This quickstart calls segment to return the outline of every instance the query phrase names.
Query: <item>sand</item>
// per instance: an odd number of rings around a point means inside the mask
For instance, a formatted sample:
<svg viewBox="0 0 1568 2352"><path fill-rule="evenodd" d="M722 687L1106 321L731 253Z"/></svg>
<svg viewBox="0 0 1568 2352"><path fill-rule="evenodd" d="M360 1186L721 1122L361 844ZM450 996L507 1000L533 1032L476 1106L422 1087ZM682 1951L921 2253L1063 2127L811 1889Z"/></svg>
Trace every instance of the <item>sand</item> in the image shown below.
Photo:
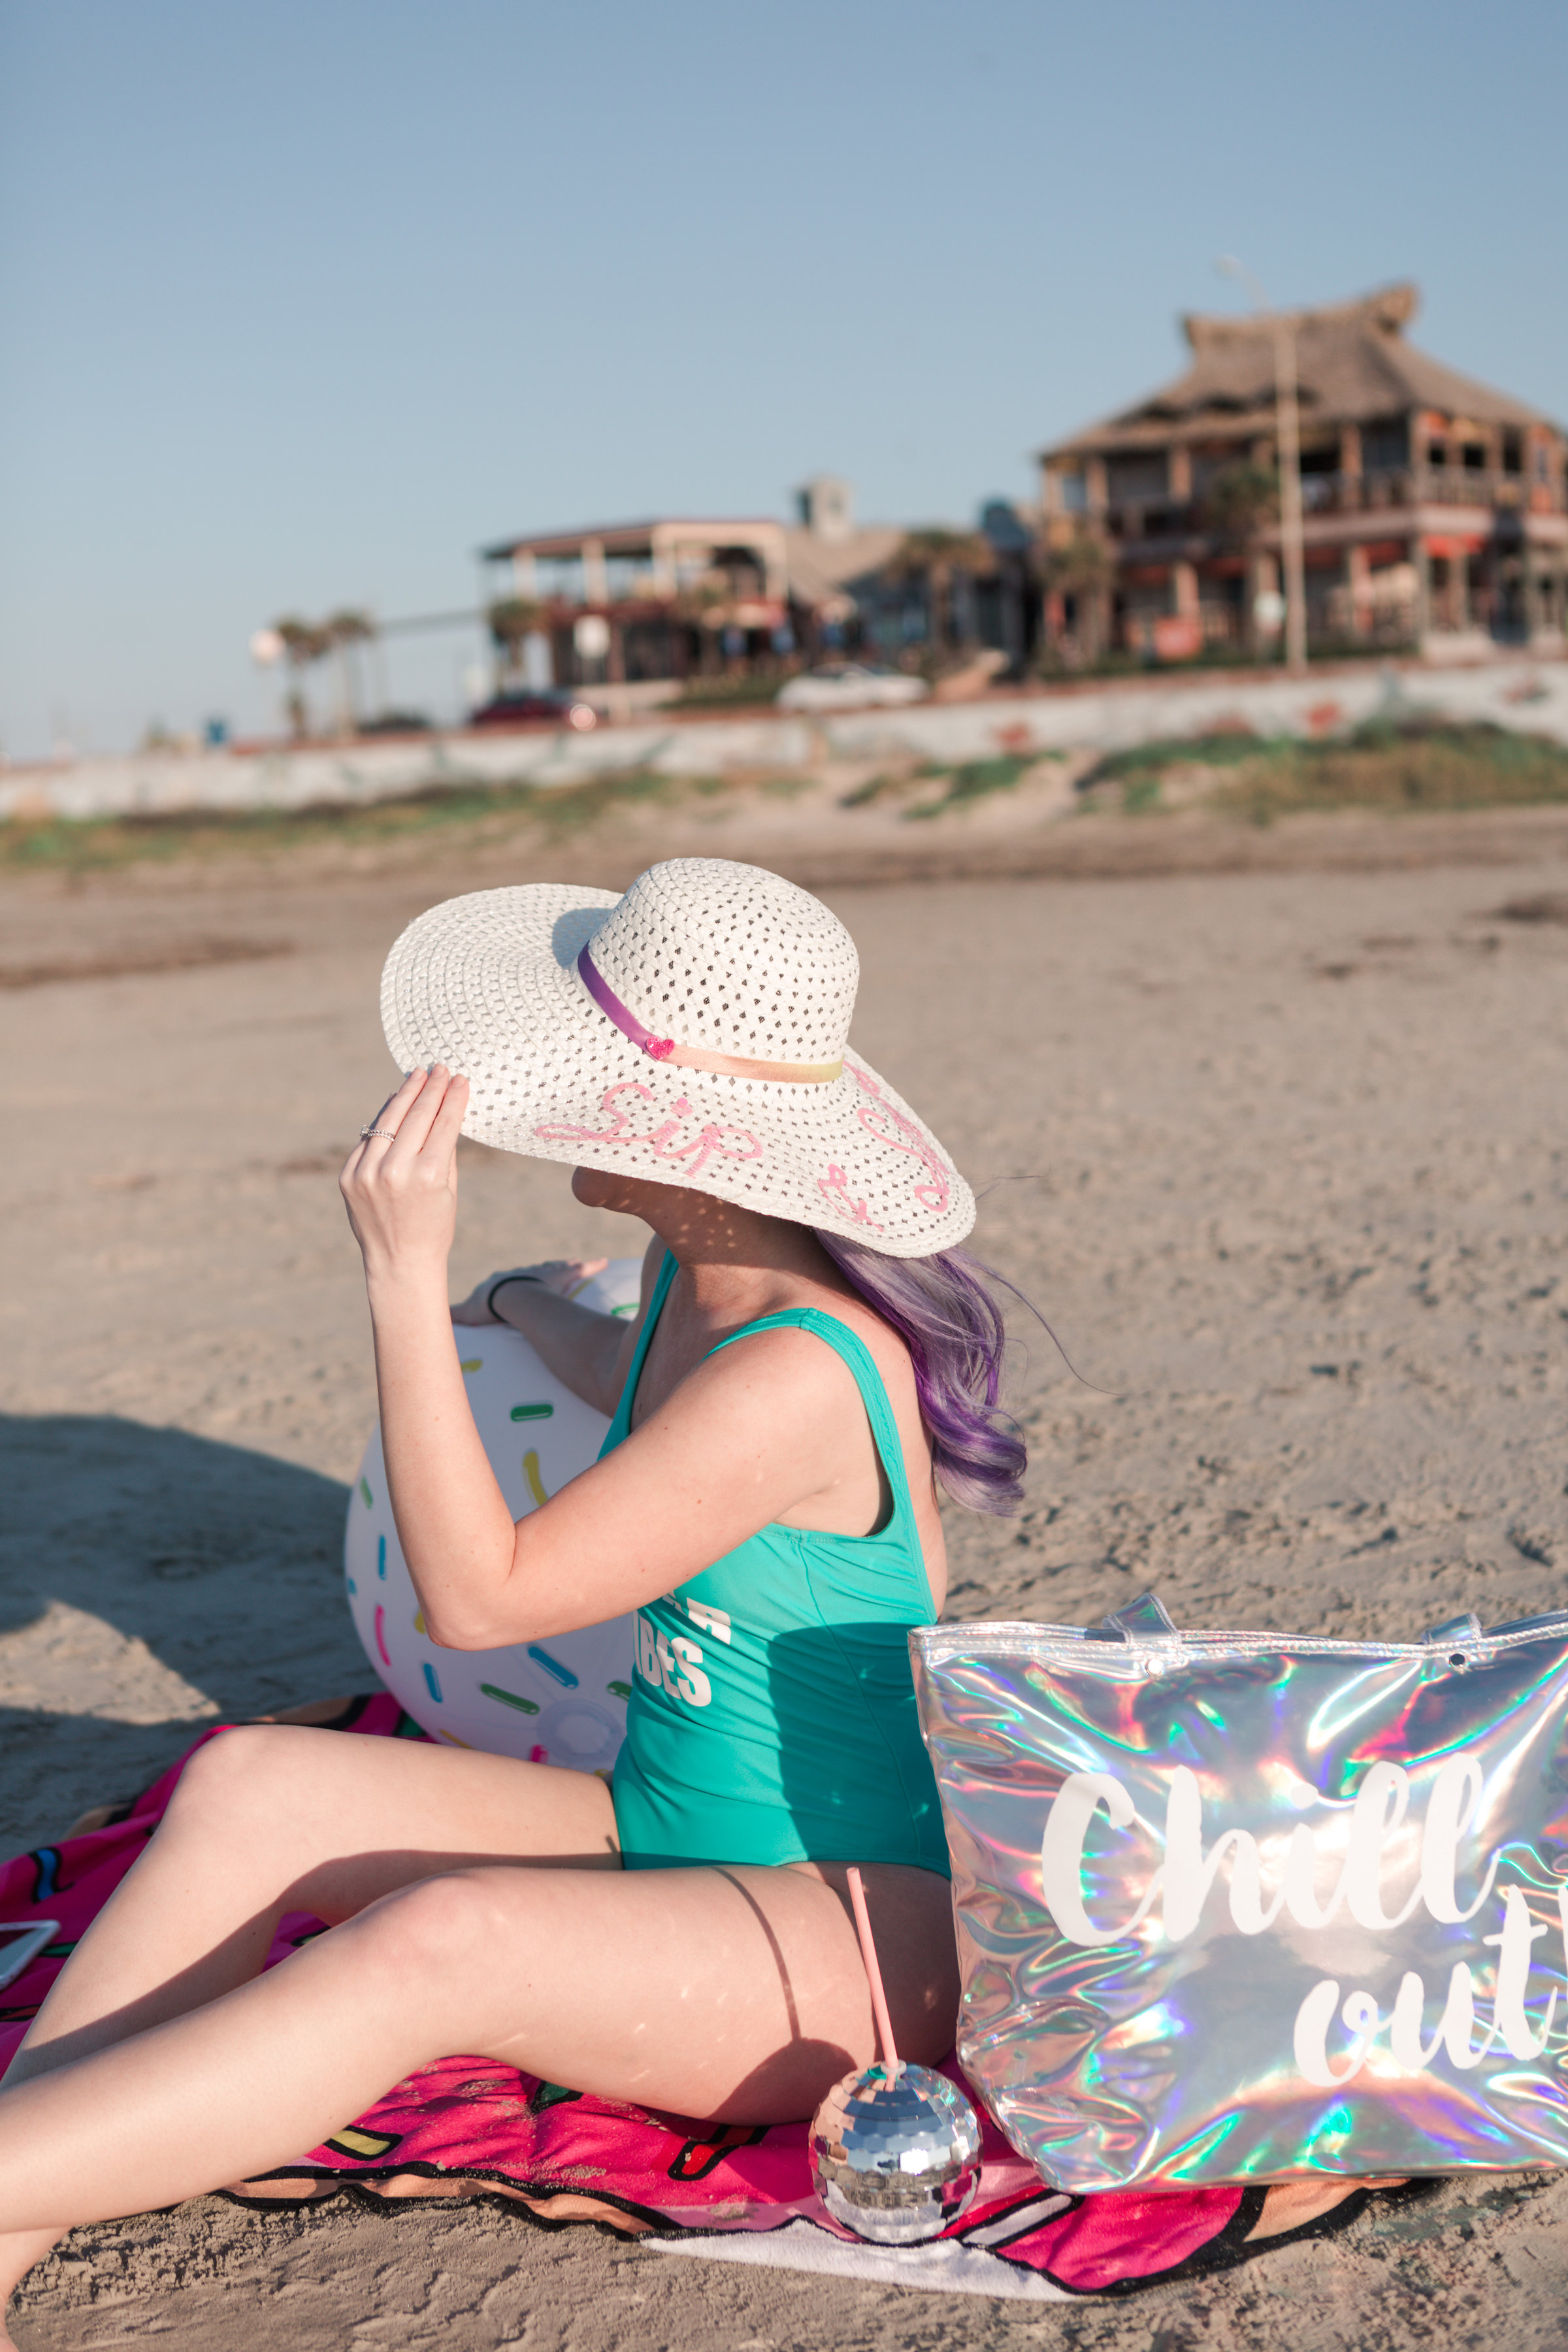
<svg viewBox="0 0 1568 2352"><path fill-rule="evenodd" d="M1190 826L1119 876L1114 844L1074 877L830 886L866 967L856 1041L928 1114L987 1194L977 1244L1040 1303L1089 1388L1035 1334L1016 1389L1035 1455L1021 1523L951 1522L955 1614L1095 1617L1152 1582L1182 1622L1404 1635L1468 1606L1489 1620L1562 1604L1568 1567L1563 1035L1568 927L1497 911L1568 884L1563 828L1427 819L1402 849L1395 825L1273 828L1267 866L1232 871ZM399 856L146 870L72 887L46 877L0 893L1 969L101 967L9 993L5 1085L0 1826L6 1851L61 1833L83 1806L130 1792L207 1720L368 1685L340 1594L340 1517L373 1403L363 1291L332 1180L342 1149L387 1088L374 982L389 938L429 898L536 870L500 839ZM1274 2346L1557 2345L1567 2273L1560 2179L1464 2183L1414 2209L1375 2209L1342 2241L1287 2250L1217 2284L1058 2312L678 2262L584 2229L547 2236L491 2208L255 2215L219 2201L79 2231L26 2283L12 2320L21 2346L199 2345L492 2347L1100 2345L1129 2352ZM575 1210L560 1171L466 1150L454 1285L523 1255L637 1244L632 1228ZM598 840L581 850L584 878L615 878L643 845Z"/></svg>

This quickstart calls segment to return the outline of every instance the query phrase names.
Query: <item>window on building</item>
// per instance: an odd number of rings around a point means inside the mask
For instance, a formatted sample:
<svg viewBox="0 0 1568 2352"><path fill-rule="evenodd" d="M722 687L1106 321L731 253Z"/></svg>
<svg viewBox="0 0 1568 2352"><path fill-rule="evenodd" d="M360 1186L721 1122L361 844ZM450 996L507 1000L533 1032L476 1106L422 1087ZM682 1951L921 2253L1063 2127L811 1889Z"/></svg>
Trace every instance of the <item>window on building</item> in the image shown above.
<svg viewBox="0 0 1568 2352"><path fill-rule="evenodd" d="M1480 442L1467 442L1461 446L1460 460L1463 469L1470 471L1483 471L1487 468L1488 451L1485 444Z"/></svg>
<svg viewBox="0 0 1568 2352"><path fill-rule="evenodd" d="M1080 513L1086 510L1088 502L1086 478L1081 472L1064 472L1055 476L1058 500L1061 510L1070 513Z"/></svg>
<svg viewBox="0 0 1568 2352"><path fill-rule="evenodd" d="M544 600L562 599L570 603L582 603L584 594L583 565L579 555L566 556L542 556L536 559L536 577L538 594Z"/></svg>
<svg viewBox="0 0 1568 2352"><path fill-rule="evenodd" d="M606 556L605 564L607 593L612 601L629 600L652 595L654 576L651 554L637 552Z"/></svg>
<svg viewBox="0 0 1568 2352"><path fill-rule="evenodd" d="M1247 445L1240 443L1194 450L1191 459L1192 488L1194 498L1200 499L1219 476L1236 467L1248 463L1249 454Z"/></svg>
<svg viewBox="0 0 1568 2352"><path fill-rule="evenodd" d="M1516 430L1505 430L1501 443L1501 464L1504 474L1521 476L1524 469L1522 437Z"/></svg>
<svg viewBox="0 0 1568 2352"><path fill-rule="evenodd" d="M684 545L677 548L673 560L676 580L679 590L683 593L695 589L704 582L711 567L713 559L710 551L705 546Z"/></svg>
<svg viewBox="0 0 1568 2352"><path fill-rule="evenodd" d="M759 597L764 591L764 580L762 563L755 551L749 548L733 546L714 549L713 564L726 573L731 595L740 599Z"/></svg>
<svg viewBox="0 0 1568 2352"><path fill-rule="evenodd" d="M1409 464L1409 436L1407 420L1402 416L1374 421L1362 427L1363 467L1368 473L1396 470Z"/></svg>
<svg viewBox="0 0 1568 2352"><path fill-rule="evenodd" d="M1141 505L1163 499L1169 494L1166 454L1163 452L1110 457L1107 461L1107 496L1111 506Z"/></svg>
<svg viewBox="0 0 1568 2352"><path fill-rule="evenodd" d="M1450 461L1447 443L1438 437L1428 440L1426 453L1428 465L1435 468L1445 468Z"/></svg>

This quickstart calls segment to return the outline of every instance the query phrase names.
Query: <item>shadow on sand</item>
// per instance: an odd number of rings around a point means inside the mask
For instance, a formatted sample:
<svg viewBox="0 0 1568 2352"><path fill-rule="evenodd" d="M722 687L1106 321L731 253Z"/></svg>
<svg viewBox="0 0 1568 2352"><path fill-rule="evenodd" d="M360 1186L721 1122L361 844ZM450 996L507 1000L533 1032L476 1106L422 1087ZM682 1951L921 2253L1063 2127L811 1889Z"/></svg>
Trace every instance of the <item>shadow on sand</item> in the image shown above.
<svg viewBox="0 0 1568 2352"><path fill-rule="evenodd" d="M0 1851L58 1834L85 1805L129 1794L174 1756L211 1716L199 1700L213 1701L220 1717L262 1713L375 1682L353 1633L342 1587L342 1536L348 1489L318 1474L237 1446L109 1416L0 1417Z"/></svg>

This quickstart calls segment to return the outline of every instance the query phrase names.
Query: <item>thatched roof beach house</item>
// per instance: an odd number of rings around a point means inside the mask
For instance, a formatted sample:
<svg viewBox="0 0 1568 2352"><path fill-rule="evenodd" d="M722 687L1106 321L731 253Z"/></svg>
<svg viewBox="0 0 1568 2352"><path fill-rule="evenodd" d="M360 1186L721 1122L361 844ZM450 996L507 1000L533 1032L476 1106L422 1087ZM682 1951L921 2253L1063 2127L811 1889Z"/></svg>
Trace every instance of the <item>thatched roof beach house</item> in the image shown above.
<svg viewBox="0 0 1568 2352"><path fill-rule="evenodd" d="M1448 369L1405 340L1418 292L1406 283L1352 302L1292 313L1299 379L1308 632L1315 651L1369 642L1457 650L1483 637L1563 649L1568 566L1563 430L1535 408ZM1278 623L1279 556L1274 321L1260 314L1184 319L1192 363L1159 391L1040 454L1047 576L1047 641L1093 654L1115 644L1174 658L1209 647L1247 648Z"/></svg>

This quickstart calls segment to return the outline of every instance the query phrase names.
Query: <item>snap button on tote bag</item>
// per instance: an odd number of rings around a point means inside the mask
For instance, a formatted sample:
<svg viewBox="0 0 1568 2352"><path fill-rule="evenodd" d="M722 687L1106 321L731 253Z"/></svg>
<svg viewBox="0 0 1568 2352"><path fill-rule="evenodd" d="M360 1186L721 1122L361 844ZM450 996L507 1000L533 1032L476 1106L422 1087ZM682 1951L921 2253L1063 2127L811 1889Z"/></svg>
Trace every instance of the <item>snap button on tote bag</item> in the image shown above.
<svg viewBox="0 0 1568 2352"><path fill-rule="evenodd" d="M944 1624L910 1634L916 1692L946 1820L963 1983L958 2057L1011 2141L1064 2191L1274 2180L1307 2172L1366 2178L1568 2163L1568 1613L1489 1629L1458 1618L1412 1644L1290 1638L1269 1633L1180 1633L1152 1594L1091 1632L1026 1622Z"/></svg>

